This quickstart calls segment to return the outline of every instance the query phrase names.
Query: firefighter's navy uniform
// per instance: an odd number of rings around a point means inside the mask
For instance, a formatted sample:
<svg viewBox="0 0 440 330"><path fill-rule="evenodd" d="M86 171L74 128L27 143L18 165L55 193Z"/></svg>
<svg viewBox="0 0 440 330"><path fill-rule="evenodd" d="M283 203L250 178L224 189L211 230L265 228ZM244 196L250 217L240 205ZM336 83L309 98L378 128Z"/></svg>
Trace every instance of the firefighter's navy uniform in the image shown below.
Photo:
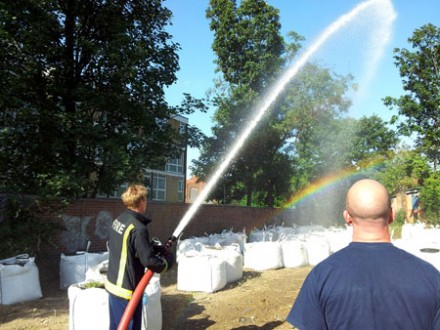
<svg viewBox="0 0 440 330"><path fill-rule="evenodd" d="M152 221L139 213L129 210L127 210L114 220L110 231L109 250L109 263L107 277L105 287L109 294L127 301L130 300L134 290L145 273L145 268L149 268L156 273L160 273L167 270L168 266L166 258L160 258L154 252L153 246L150 240L149 233L146 225Z"/></svg>

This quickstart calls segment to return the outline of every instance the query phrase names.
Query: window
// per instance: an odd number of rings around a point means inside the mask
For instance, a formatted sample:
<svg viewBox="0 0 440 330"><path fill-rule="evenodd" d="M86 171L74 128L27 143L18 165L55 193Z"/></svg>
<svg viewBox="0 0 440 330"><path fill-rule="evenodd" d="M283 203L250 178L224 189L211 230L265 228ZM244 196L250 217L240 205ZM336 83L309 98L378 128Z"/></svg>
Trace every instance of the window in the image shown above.
<svg viewBox="0 0 440 330"><path fill-rule="evenodd" d="M153 174L152 195L152 199L155 200L161 201L165 201L166 197L166 177L162 175L157 174Z"/></svg>
<svg viewBox="0 0 440 330"><path fill-rule="evenodd" d="M177 200L180 202L183 202L184 198L184 183L183 179L179 179L178 182L178 196Z"/></svg>
<svg viewBox="0 0 440 330"><path fill-rule="evenodd" d="M168 162L165 167L165 171L167 172L178 173L183 174L184 154L182 154L180 158L173 159Z"/></svg>
<svg viewBox="0 0 440 330"><path fill-rule="evenodd" d="M179 125L179 133L183 135L186 133L186 129L187 125L188 124L180 122Z"/></svg>

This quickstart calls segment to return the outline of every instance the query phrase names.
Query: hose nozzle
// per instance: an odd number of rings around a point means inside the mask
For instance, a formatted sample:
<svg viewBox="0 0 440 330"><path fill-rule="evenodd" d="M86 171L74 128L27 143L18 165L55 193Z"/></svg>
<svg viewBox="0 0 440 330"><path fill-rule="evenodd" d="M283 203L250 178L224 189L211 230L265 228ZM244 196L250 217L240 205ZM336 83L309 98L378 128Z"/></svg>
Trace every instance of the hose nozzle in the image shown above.
<svg viewBox="0 0 440 330"><path fill-rule="evenodd" d="M172 235L168 240L166 244L165 244L167 248L168 249L172 248L175 244L178 238Z"/></svg>

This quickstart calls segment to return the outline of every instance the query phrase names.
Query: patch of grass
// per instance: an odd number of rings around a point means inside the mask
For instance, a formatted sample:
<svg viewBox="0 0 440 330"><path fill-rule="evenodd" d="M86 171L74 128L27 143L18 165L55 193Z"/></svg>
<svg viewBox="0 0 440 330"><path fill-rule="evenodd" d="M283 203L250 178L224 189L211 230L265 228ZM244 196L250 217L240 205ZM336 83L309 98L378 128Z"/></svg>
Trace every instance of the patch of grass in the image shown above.
<svg viewBox="0 0 440 330"><path fill-rule="evenodd" d="M82 283L78 285L81 289L99 288L104 288L104 283L102 282L95 281L92 281L88 282Z"/></svg>

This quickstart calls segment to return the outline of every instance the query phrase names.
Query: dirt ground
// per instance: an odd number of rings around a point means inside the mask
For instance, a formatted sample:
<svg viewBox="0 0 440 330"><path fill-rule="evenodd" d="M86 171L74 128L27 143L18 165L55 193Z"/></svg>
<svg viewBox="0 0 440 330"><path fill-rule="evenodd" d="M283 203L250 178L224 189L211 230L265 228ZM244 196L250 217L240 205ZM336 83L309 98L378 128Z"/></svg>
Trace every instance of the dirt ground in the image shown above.
<svg viewBox="0 0 440 330"><path fill-rule="evenodd" d="M246 330L295 329L285 319L306 275L310 272L310 267L290 269L285 268L260 272L245 269L242 280L229 284L224 288L216 293L187 292L176 290L177 274L177 266L169 272L161 275L162 299L163 330L188 330L205 329ZM43 280L41 284L44 297L38 300L10 305L0 305L0 329L7 330L61 330L69 328L69 304L67 292L58 289L58 281L51 281Z"/></svg>

